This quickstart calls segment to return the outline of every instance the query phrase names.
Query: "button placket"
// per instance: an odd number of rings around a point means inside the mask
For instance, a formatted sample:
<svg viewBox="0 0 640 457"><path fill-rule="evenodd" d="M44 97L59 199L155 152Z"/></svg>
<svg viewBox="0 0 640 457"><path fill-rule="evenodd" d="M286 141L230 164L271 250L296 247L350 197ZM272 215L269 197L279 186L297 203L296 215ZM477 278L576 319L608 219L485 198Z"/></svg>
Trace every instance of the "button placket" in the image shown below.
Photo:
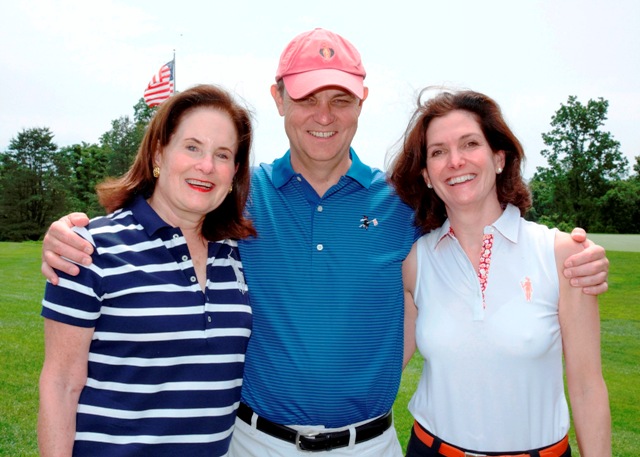
<svg viewBox="0 0 640 457"><path fill-rule="evenodd" d="M317 243L316 245L316 249L319 253L320 252L324 250L324 245L321 243ZM316 212L318 213L322 213L324 210L324 208L322 204L318 204L316 207Z"/></svg>

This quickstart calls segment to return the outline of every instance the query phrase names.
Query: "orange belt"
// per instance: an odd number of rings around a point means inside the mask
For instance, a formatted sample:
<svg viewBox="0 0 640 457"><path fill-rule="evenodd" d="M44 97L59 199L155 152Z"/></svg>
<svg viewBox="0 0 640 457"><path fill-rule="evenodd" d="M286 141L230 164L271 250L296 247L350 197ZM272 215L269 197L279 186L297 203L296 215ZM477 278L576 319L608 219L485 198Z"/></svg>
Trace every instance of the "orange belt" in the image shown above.
<svg viewBox="0 0 640 457"><path fill-rule="evenodd" d="M481 457L487 455L485 454L468 452L443 442L441 442L438 452L445 457ZM568 436L565 436L562 440L555 444L537 451L540 457L560 457L565 453L568 447ZM414 431L421 442L431 448L435 437L425 430L416 422L414 422ZM490 457L529 457L531 454L527 452L523 453L500 456L493 455Z"/></svg>

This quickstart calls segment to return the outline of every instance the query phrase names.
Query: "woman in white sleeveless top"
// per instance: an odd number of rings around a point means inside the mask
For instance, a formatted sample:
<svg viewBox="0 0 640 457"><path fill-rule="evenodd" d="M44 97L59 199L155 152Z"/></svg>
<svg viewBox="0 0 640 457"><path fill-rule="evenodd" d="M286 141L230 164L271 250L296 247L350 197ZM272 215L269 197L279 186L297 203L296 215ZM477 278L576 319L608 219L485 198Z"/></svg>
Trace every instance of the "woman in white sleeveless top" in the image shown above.
<svg viewBox="0 0 640 457"><path fill-rule="evenodd" d="M610 410L601 368L598 300L571 286L562 274L564 259L584 248L567 234L527 221L522 217L532 202L520 170L524 154L521 145L504 121L499 106L490 98L472 91L442 92L419 106L410 125L401 152L394 161L391 180L403 200L415 209L416 222L426 234L416 242L404 265L407 330L416 332L406 353L412 353L416 344L425 360L422 378L409 406L415 420L406 456L525 455L549 457L571 456L567 435L570 419L563 383L563 355L580 456L611 456Z"/></svg>

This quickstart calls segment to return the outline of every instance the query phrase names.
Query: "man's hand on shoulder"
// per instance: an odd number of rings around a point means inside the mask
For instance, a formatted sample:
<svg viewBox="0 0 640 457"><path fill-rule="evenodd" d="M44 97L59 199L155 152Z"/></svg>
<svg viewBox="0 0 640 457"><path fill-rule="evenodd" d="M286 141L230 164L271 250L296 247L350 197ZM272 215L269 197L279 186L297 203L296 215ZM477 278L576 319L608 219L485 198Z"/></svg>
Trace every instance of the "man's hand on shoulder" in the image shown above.
<svg viewBox="0 0 640 457"><path fill-rule="evenodd" d="M605 249L601 246L597 245L587 238L586 233L582 228L576 228L571 232L571 236L574 241L583 245L584 250L567 258L564 264L564 276L569 279L572 287L581 287L584 293L590 295L598 295L608 291L608 285L607 281L609 266L609 260L607 259Z"/></svg>
<svg viewBox="0 0 640 457"><path fill-rule="evenodd" d="M89 219L85 213L73 213L64 216L57 221L51 224L43 240L41 273L53 284L57 286L59 279L54 269L62 271L70 275L74 276L79 273L79 267L70 261L84 265L88 265L92 263L91 255L93 251L91 244L76 234L72 229L73 226L84 227L89 223Z"/></svg>

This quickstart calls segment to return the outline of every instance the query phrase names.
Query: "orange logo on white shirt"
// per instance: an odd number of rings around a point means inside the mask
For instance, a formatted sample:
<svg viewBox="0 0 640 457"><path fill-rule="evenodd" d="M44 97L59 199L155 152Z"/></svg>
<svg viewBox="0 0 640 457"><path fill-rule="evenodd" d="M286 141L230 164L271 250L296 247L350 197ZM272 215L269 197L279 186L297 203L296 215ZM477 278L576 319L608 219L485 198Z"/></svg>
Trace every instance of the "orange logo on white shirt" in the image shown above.
<svg viewBox="0 0 640 457"><path fill-rule="evenodd" d="M525 277L523 281L519 282L525 294L525 298L527 302L531 302L532 297L533 289L531 281L529 277Z"/></svg>

